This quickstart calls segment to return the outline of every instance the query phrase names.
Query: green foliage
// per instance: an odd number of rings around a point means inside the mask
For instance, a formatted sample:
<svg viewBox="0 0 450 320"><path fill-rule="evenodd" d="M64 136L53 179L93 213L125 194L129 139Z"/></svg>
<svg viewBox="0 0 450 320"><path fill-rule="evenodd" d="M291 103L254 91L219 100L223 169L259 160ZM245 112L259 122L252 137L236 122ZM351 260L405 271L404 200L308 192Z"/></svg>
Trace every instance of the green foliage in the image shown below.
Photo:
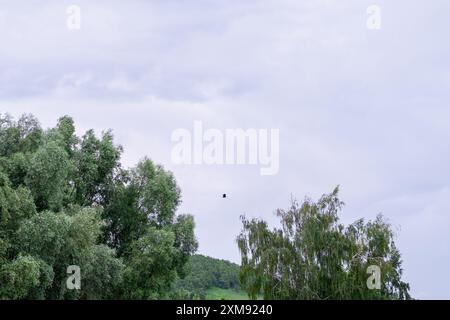
<svg viewBox="0 0 450 320"><path fill-rule="evenodd" d="M226 290L230 289L230 292L238 292L240 288L239 279L239 265L230 262L225 260L221 260L201 255L193 255L188 262L185 269L186 274L184 278L179 278L174 284L172 292L172 297L176 299L207 299L209 290L213 288Z"/></svg>
<svg viewBox="0 0 450 320"><path fill-rule="evenodd" d="M174 245L175 241L174 233L170 231L157 229L156 227L150 227L146 234L133 243L128 266L125 271L124 278L124 293L125 297L133 299L142 299L149 298L153 299L162 298L169 292L170 286L176 277L176 262L178 253Z"/></svg>
<svg viewBox="0 0 450 320"><path fill-rule="evenodd" d="M32 193L38 210L47 210L47 209L59 211L62 207L64 196L68 181L67 180L70 164L66 151L62 148L55 141L51 141L40 147L33 155L25 179L25 183Z"/></svg>
<svg viewBox="0 0 450 320"><path fill-rule="evenodd" d="M112 133L109 131L103 134L102 138L98 139L95 135L93 130L89 130L82 138L80 148L74 154L75 169L74 182L75 187L74 202L83 205L104 204L104 191L107 187L107 184L112 182L115 172L119 167L120 156L123 148L114 146Z"/></svg>
<svg viewBox="0 0 450 320"><path fill-rule="evenodd" d="M149 226L145 233L131 244L131 252L125 257L128 262L128 266L125 270L124 277L123 295L127 298L135 299L152 298L152 299L165 298L169 296L172 284L179 275L183 276L184 266L188 259L197 249L198 245L193 232L194 224L192 216L186 215L178 217L177 222L172 226L168 226L161 228L157 226Z"/></svg>
<svg viewBox="0 0 450 320"><path fill-rule="evenodd" d="M82 270L82 279L84 279L82 287L81 298L92 300L118 298L117 293L122 283L124 267L122 259L118 259L114 249L102 244L93 246L88 252L88 256L86 257L87 265Z"/></svg>
<svg viewBox="0 0 450 320"><path fill-rule="evenodd" d="M72 157L74 153L79 142L79 138L75 134L75 127L73 119L67 116L64 116L58 120L58 123L56 129L57 134L59 134L59 138L62 143L63 148L64 148L68 155Z"/></svg>
<svg viewBox="0 0 450 320"><path fill-rule="evenodd" d="M214 287L213 288L207 289L206 292L205 300L249 300L249 298L246 292L242 290L234 289L225 289Z"/></svg>
<svg viewBox="0 0 450 320"><path fill-rule="evenodd" d="M20 187L16 189L13 189L6 175L0 171L0 239L4 239L3 241L12 240L15 232L18 228L20 224L24 219L29 218L35 214L36 210L31 194L27 189Z"/></svg>
<svg viewBox="0 0 450 320"><path fill-rule="evenodd" d="M175 278L182 273L184 265L197 248L193 217L189 215L175 215L180 199L180 192L173 175L146 159L133 168L126 170L121 168L120 159L122 147L115 145L111 131L105 131L99 139L92 130L87 131L82 138L77 137L73 119L67 116L60 118L56 127L43 132L36 118L30 115L23 116L16 122L8 115L0 115L0 299L102 299L125 298L153 299L166 296ZM72 265L81 267L81 289L71 291L67 286L67 268Z"/></svg>
<svg viewBox="0 0 450 320"><path fill-rule="evenodd" d="M8 115L0 115L0 157L7 157L15 153L21 152L23 153L34 152L41 142L43 132L37 119L31 115L24 115L16 122Z"/></svg>
<svg viewBox="0 0 450 320"><path fill-rule="evenodd" d="M41 277L42 266L45 264L37 260L31 256L27 256L19 255L16 259L3 265L0 269L0 283L2 284L0 288L0 296L10 299L22 299L27 297L31 291L36 289L40 284L44 290L49 284L45 277ZM41 278L43 278L42 284L41 282Z"/></svg>
<svg viewBox="0 0 450 320"><path fill-rule="evenodd" d="M300 205L294 201L289 210L278 210L277 214L281 219L281 229L269 230L267 223L256 219L250 221L243 217L243 229L238 238L238 244L242 256L241 283L253 299L262 292L265 299L409 299L409 285L400 280L402 272L400 254L395 245L390 225L380 216L373 222L364 223L362 219L347 227L338 223L338 213L344 204L338 199L338 187L331 194L325 195L316 203L307 199ZM381 267L381 290L369 289L367 285L367 268L370 264Z"/></svg>
<svg viewBox="0 0 450 320"><path fill-rule="evenodd" d="M172 231L176 233L176 240L173 244L187 255L191 254L196 250L197 245L193 231L194 225L192 216L182 215L176 217L175 213L180 201L180 191L172 174L166 171L160 166L155 166L152 161L145 159L129 172L122 172L117 179L108 197L112 199L109 205L105 207L104 215L107 225L105 229L106 237L111 245L117 249L120 255L129 255L132 243L148 232L150 226L160 229L170 227Z"/></svg>
<svg viewBox="0 0 450 320"><path fill-rule="evenodd" d="M120 281L120 270L122 266L121 261L115 257L115 250L104 248L106 246L95 244L101 232L102 223L97 209L83 208L69 214L63 212L57 213L48 211L37 214L23 223L17 232L17 236L14 245L18 251L40 259L50 266L55 275L51 286L47 291L47 297L54 299L73 298L107 298L110 294L111 289L115 287L117 281ZM69 292L66 287L66 270L68 265L79 265L82 271L83 286L79 292Z"/></svg>
<svg viewBox="0 0 450 320"><path fill-rule="evenodd" d="M155 166L152 161L148 159L143 159L135 169L131 171L131 177L130 184L138 191L138 209L147 216L150 224L162 227L172 224L176 209L180 202L180 191L171 172L167 172L160 166Z"/></svg>

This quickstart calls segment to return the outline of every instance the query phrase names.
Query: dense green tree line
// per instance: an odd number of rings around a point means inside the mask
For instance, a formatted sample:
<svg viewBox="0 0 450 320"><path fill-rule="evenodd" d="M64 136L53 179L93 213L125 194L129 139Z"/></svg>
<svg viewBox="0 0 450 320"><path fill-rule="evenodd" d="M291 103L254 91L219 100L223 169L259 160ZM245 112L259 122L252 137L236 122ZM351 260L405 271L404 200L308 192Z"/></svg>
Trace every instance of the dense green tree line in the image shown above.
<svg viewBox="0 0 450 320"><path fill-rule="evenodd" d="M180 201L180 191L172 174L148 159L142 160L135 168L123 169L120 163L122 148L114 144L112 132L106 131L98 138L91 129L81 137L76 136L74 121L69 117L60 118L55 128L43 130L35 117L26 114L16 121L7 115L0 115L0 299L92 299L115 298L146 299L167 297L174 280L184 272L184 265L198 247L194 234L194 221L191 215L177 215L176 211ZM66 287L68 265L80 266L81 273L81 290L71 290Z"/></svg>
<svg viewBox="0 0 450 320"><path fill-rule="evenodd" d="M239 278L239 272L240 266L225 260L216 259L202 255L193 255L189 260L187 264L185 278L176 280L173 289L173 298L190 299L204 299L206 295L206 290L211 288L232 289L240 289Z"/></svg>

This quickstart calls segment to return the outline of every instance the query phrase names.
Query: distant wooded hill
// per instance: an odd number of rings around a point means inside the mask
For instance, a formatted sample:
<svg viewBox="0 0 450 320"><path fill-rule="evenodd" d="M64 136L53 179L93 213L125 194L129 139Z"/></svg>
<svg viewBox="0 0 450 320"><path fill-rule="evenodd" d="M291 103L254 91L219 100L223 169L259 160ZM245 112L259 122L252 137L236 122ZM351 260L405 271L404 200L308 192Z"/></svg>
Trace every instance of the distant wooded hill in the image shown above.
<svg viewBox="0 0 450 320"><path fill-rule="evenodd" d="M210 292L218 288L227 290L231 293L241 294L239 279L239 272L240 266L234 263L225 260L221 260L202 255L193 255L188 262L186 266L186 277L182 279L177 279L173 288L173 298L178 299L208 299Z"/></svg>

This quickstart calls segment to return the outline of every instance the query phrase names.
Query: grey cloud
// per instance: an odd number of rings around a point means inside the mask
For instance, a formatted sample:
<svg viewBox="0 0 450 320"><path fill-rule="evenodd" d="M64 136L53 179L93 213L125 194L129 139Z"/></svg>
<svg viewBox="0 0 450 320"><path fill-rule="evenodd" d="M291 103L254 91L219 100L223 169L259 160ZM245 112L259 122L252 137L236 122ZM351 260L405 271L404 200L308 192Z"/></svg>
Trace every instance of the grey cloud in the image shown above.
<svg viewBox="0 0 450 320"><path fill-rule="evenodd" d="M54 125L58 116L66 113L74 116L82 131L93 126L97 131L112 127L119 142L125 146L124 163L131 166L146 154L174 171L183 191L182 211L195 213L201 253L239 261L235 238L240 229L239 215L260 216L275 224L274 209L288 205L291 194L301 199L306 195L317 197L340 183L346 206L342 219L347 223L359 217L372 218L381 211L399 228L398 243L404 255L404 268L415 295L426 298L448 298L449 278L445 276L450 262L449 251L443 244L449 241L450 222L447 202L450 177L450 110L448 106L450 87L449 43L446 39L450 24L447 16L449 1L377 1L382 9L382 30L373 33L365 28L367 1L286 0L244 1L114 1L95 3L79 0L78 4L82 9L82 30L70 33L65 27L65 7L72 3L56 1L19 1L6 3L0 10L0 111L13 113L32 112L41 118L45 126ZM178 128L192 129L193 120L202 120L209 128L279 128L281 136L280 173L272 177L260 177L258 168L250 166L175 166L170 162L171 132ZM230 195L225 201L219 197L223 192Z"/></svg>

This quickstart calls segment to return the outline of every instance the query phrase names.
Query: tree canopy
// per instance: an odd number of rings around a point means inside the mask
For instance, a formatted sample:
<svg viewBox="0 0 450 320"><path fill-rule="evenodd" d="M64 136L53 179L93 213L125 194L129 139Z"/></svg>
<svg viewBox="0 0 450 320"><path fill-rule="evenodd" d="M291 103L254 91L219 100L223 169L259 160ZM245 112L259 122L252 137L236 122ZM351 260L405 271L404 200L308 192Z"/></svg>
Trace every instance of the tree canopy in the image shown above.
<svg viewBox="0 0 450 320"><path fill-rule="evenodd" d="M77 136L73 119L67 116L60 118L56 127L46 130L42 129L37 119L31 115L24 115L16 121L8 115L0 115L0 299L100 299L113 298L150 299L168 297L174 279L182 275L188 258L198 249L194 233L194 218L190 215L180 215L176 213L181 200L180 191L173 175L146 157L133 168L125 169L119 164L123 148L115 144L112 131L104 131L99 138L92 129L81 137ZM67 268L73 265L81 269L81 287L78 291L69 289L66 284L68 276Z"/></svg>
<svg viewBox="0 0 450 320"><path fill-rule="evenodd" d="M375 221L365 222L361 219L346 227L339 222L338 214L344 203L338 199L338 187L332 193L322 196L316 203L307 198L301 205L294 200L288 210L277 210L277 215L281 221L281 228L270 229L265 221L257 219L249 220L242 216L243 228L237 240L242 257L240 279L243 287L253 299L259 294L263 294L265 299L409 299L409 285L401 280L402 271L400 254L394 243L394 235L389 224L379 215ZM367 284L374 268L380 271L380 282L378 289Z"/></svg>

